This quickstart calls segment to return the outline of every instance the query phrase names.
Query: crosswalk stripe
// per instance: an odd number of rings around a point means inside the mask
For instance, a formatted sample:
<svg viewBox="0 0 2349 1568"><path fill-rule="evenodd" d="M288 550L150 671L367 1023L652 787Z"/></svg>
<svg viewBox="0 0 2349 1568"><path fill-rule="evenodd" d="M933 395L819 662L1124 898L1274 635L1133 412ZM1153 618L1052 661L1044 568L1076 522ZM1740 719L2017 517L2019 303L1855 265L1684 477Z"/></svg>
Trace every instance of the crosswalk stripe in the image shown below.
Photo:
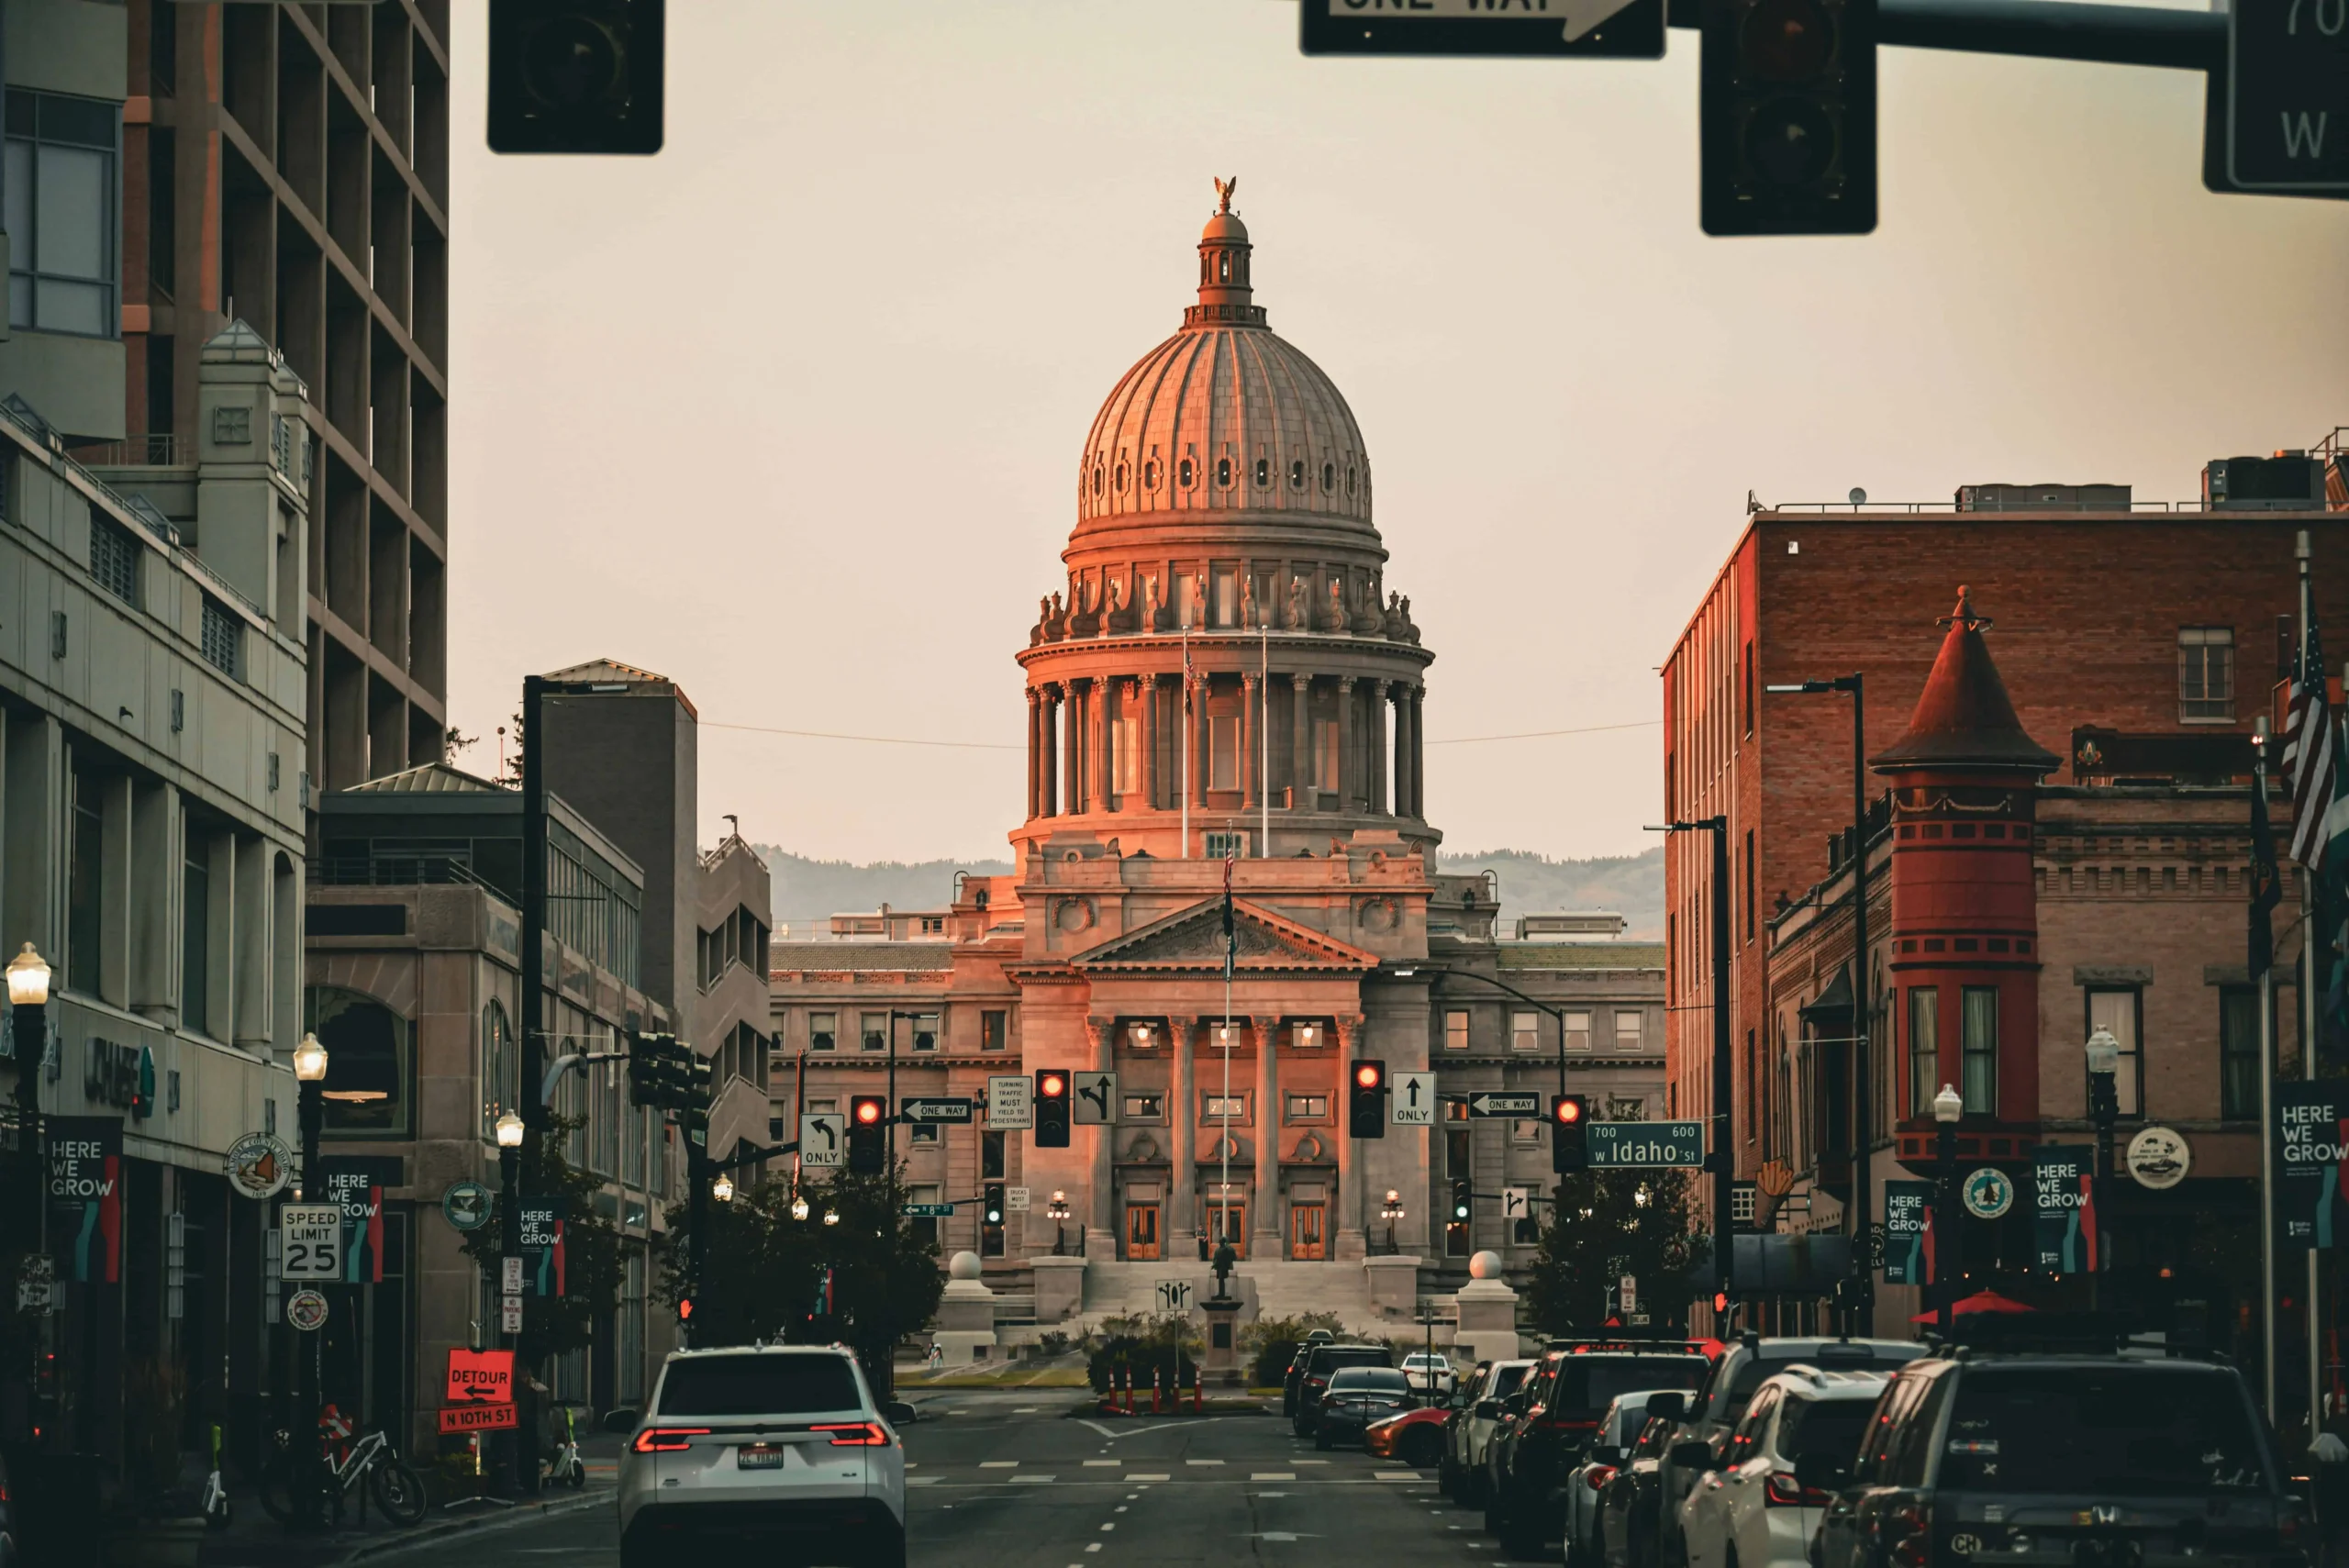
<svg viewBox="0 0 2349 1568"><path fill-rule="evenodd" d="M1016 1484L1042 1484L1053 1482L1054 1476L1051 1474L1039 1474L1030 1473L1014 1476L1010 1479Z"/></svg>
<svg viewBox="0 0 2349 1568"><path fill-rule="evenodd" d="M927 1476L907 1476L905 1485L911 1486L933 1485L939 1484L941 1478L934 1475Z"/></svg>
<svg viewBox="0 0 2349 1568"><path fill-rule="evenodd" d="M1374 1479L1380 1481L1403 1481L1415 1482L1421 1479L1419 1473L1414 1470L1408 1471L1374 1471Z"/></svg>
<svg viewBox="0 0 2349 1568"><path fill-rule="evenodd" d="M1219 1466L1223 1464L1224 1461L1218 1459L1187 1459L1186 1464L1192 1466Z"/></svg>

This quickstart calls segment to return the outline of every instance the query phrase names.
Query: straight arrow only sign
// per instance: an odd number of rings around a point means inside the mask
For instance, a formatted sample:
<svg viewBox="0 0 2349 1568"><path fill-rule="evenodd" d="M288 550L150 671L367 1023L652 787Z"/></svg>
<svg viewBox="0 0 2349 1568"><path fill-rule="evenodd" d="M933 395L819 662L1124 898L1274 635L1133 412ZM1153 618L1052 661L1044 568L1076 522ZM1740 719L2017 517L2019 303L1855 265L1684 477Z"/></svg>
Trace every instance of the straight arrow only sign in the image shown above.
<svg viewBox="0 0 2349 1568"><path fill-rule="evenodd" d="M1430 1126L1433 1123L1436 1100L1433 1072L1401 1072L1392 1075L1389 1100L1392 1124L1398 1126Z"/></svg>

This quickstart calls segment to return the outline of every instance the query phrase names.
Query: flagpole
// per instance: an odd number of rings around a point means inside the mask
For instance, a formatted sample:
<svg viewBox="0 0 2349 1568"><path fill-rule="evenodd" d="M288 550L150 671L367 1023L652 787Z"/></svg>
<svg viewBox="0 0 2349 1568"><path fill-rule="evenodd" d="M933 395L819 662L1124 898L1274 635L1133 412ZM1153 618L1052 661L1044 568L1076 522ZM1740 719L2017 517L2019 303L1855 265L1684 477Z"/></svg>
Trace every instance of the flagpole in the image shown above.
<svg viewBox="0 0 2349 1568"><path fill-rule="evenodd" d="M2323 981L2319 975L2319 873L2302 866L2303 961L2300 989L2303 1022L2299 1044L2303 1079L2315 1079ZM2309 1440L2312 1443L2321 1429L2321 1344L2320 1302L2320 1250L2311 1245L2307 1254L2305 1288L2308 1348ZM2328 675L2321 663L2306 661L2314 625L2309 533L2300 529L2296 545L2299 583L2304 680L2311 684L2312 701L2329 701L2325 686ZM2331 747L2333 734L2329 725L2324 741ZM2304 769L2313 764L2304 756L2299 765Z"/></svg>
<svg viewBox="0 0 2349 1568"><path fill-rule="evenodd" d="M1189 859L1188 820L1189 817L1189 797L1192 785L1189 747L1191 728L1191 668L1186 624L1182 641L1183 660L1181 701L1178 706L1179 737L1178 792L1181 802L1181 847L1179 858Z"/></svg>
<svg viewBox="0 0 2349 1568"><path fill-rule="evenodd" d="M1260 710L1258 730L1260 744L1260 829L1258 858L1269 856L1269 620L1268 616L1260 627Z"/></svg>
<svg viewBox="0 0 2349 1568"><path fill-rule="evenodd" d="M2274 1139L2277 1055L2275 1001L2271 965L2253 974L2258 999L2261 1177L2259 1186L2261 1213L2262 1329L2264 1406L2272 1427L2277 1416L2277 1288L2275 1239ZM2256 821L2266 814L2267 722L2264 717L2254 720L2254 810ZM2266 907L2255 906L2254 919L2264 922L2270 918ZM2271 850L2268 875L2276 874Z"/></svg>
<svg viewBox="0 0 2349 1568"><path fill-rule="evenodd" d="M1223 1023L1219 1043L1222 1057L1222 1088L1219 1224L1219 1246L1230 1237L1229 1165L1231 1142L1230 1136L1231 1103L1230 1067L1231 987L1236 944L1236 930L1230 882L1232 867L1230 859L1227 856L1224 872L1224 916L1225 938ZM1264 1120L1264 1110L1259 1106L1259 1138L1266 1128L1279 1125ZM1268 1049L1264 1041L1258 1041L1259 1051Z"/></svg>

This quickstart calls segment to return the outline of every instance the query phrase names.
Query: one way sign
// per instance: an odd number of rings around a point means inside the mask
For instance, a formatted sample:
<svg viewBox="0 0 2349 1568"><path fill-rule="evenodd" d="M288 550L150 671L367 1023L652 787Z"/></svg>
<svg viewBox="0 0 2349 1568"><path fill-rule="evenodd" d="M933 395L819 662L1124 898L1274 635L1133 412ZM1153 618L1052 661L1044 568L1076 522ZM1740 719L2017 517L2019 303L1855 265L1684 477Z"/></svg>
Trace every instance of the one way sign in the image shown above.
<svg viewBox="0 0 2349 1568"><path fill-rule="evenodd" d="M1540 1095L1531 1093L1488 1092L1473 1095L1469 1101L1470 1113L1473 1118L1536 1117L1542 1114Z"/></svg>
<svg viewBox="0 0 2349 1568"><path fill-rule="evenodd" d="M845 1117L836 1113L802 1114L799 1139L800 1162L804 1169L839 1168L845 1163Z"/></svg>
<svg viewBox="0 0 2349 1568"><path fill-rule="evenodd" d="M1389 1100L1392 1124L1399 1126L1432 1126L1435 1105L1434 1073L1431 1072L1404 1072L1392 1074Z"/></svg>
<svg viewBox="0 0 2349 1568"><path fill-rule="evenodd" d="M1090 1072L1074 1073L1074 1088L1073 1122L1077 1125L1103 1125L1114 1123L1118 1090L1118 1078L1115 1073Z"/></svg>

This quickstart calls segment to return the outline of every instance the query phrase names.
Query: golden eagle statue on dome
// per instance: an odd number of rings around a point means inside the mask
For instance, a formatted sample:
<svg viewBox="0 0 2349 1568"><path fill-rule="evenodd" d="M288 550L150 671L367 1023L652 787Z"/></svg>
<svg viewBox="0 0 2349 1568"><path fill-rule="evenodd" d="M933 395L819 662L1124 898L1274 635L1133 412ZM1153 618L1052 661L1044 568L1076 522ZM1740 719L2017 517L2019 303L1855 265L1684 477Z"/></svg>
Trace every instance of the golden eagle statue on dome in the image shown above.
<svg viewBox="0 0 2349 1568"><path fill-rule="evenodd" d="M1237 186L1237 175L1228 179L1212 177L1219 199L1219 213L1227 214L1231 211L1231 201Z"/></svg>

